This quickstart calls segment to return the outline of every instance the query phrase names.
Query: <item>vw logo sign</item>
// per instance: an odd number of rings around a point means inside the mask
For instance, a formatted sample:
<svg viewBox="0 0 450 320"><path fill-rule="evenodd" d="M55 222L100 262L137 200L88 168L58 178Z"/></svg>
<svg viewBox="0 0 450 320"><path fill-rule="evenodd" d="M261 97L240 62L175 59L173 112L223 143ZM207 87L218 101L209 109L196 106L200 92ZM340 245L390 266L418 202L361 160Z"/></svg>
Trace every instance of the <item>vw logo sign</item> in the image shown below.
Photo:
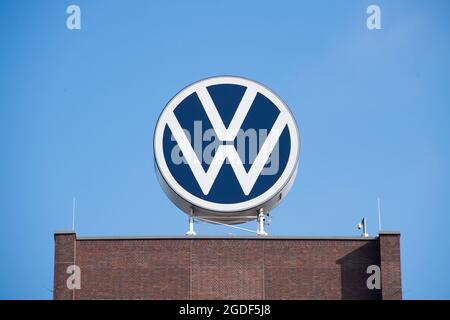
<svg viewBox="0 0 450 320"><path fill-rule="evenodd" d="M271 211L286 194L293 183L296 174L299 156L299 134L295 119L284 102L270 90L259 83L240 77L223 76L205 79L190 85L173 97L163 110L157 123L154 135L154 144L155 166L158 179L168 197L184 212L213 220L232 224L245 222L257 218L258 210Z"/></svg>

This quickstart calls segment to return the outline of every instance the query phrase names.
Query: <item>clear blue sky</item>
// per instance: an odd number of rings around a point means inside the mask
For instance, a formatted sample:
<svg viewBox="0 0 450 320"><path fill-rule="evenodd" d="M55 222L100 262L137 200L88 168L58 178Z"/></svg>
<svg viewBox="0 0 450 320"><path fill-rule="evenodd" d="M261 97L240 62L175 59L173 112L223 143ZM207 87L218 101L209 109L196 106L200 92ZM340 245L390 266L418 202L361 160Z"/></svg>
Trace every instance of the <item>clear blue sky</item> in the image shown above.
<svg viewBox="0 0 450 320"><path fill-rule="evenodd" d="M383 229L401 231L403 288L405 298L450 298L450 250L449 246L450 182L450 3L446 1L270 1L86 1L25 1L9 0L0 2L0 298L52 298L54 230L71 228L72 196L77 198L76 230L81 235L182 235L187 229L186 216L178 211L161 190L153 169L152 138L157 118L167 101L183 87L205 77L227 74L242 76L257 80L277 92L289 105L299 124L302 143L299 172L293 189L273 214L273 235L359 235L356 225L364 215L368 220L370 234L377 234L376 197L381 196ZM382 30L369 31L366 26L366 7L374 2L381 6ZM80 5L82 13L82 30L66 29L66 7L71 4ZM231 231L199 224L197 231L201 234L223 234Z"/></svg>

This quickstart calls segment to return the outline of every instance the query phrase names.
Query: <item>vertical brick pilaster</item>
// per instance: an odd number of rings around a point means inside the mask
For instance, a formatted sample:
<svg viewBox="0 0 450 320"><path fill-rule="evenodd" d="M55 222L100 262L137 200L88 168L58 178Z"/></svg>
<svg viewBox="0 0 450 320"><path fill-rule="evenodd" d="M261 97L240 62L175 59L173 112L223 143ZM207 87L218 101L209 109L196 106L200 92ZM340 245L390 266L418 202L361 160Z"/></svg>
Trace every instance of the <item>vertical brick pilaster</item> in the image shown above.
<svg viewBox="0 0 450 320"><path fill-rule="evenodd" d="M401 271L400 256L400 233L396 232L380 232L379 238L380 252L381 283L382 289L382 300L398 300L402 299Z"/></svg>
<svg viewBox="0 0 450 320"><path fill-rule="evenodd" d="M54 235L55 246L54 277L54 289L53 294L55 300L69 300L73 299L73 291L67 288L67 284L66 283L67 279L70 275L66 273L67 267L74 264L74 250L76 238L76 233L72 231L68 231L66 232L56 232Z"/></svg>

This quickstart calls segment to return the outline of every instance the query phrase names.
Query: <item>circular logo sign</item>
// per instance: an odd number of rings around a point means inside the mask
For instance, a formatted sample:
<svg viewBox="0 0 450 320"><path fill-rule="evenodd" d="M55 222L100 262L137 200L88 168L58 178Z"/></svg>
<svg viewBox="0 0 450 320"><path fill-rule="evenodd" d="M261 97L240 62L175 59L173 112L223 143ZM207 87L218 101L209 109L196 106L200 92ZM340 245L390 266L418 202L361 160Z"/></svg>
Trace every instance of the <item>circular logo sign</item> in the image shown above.
<svg viewBox="0 0 450 320"><path fill-rule="evenodd" d="M183 211L214 220L230 223L239 223L257 218L257 210L262 209L267 212L277 205L289 190L295 178L299 156L299 134L295 120L284 102L269 89L256 82L238 77L224 76L210 78L199 81L183 89L165 107L157 123L154 136L155 167L159 181L169 198Z"/></svg>

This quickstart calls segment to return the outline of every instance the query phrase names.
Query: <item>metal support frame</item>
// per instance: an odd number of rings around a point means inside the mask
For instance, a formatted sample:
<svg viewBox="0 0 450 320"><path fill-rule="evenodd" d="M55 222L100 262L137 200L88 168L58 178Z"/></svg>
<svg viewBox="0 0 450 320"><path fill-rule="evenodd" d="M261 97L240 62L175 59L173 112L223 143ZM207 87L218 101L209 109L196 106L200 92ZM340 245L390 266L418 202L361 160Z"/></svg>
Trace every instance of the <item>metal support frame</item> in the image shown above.
<svg viewBox="0 0 450 320"><path fill-rule="evenodd" d="M206 219L202 217L196 217L196 219L202 221L213 224L219 225L236 229L253 233L257 233L257 231L252 230L245 228L236 226L223 223Z"/></svg>
<svg viewBox="0 0 450 320"><path fill-rule="evenodd" d="M264 209L262 208L259 209L256 221L257 221L257 231L252 230L245 228L240 227L219 222L206 219L200 216L195 217L193 208L191 208L189 216L189 229L186 233L187 236L195 236L198 234L194 230L194 224L198 219L198 222L204 221L210 223L224 226L241 230L249 232L255 233L259 236L268 236L268 234L265 230L265 218Z"/></svg>

